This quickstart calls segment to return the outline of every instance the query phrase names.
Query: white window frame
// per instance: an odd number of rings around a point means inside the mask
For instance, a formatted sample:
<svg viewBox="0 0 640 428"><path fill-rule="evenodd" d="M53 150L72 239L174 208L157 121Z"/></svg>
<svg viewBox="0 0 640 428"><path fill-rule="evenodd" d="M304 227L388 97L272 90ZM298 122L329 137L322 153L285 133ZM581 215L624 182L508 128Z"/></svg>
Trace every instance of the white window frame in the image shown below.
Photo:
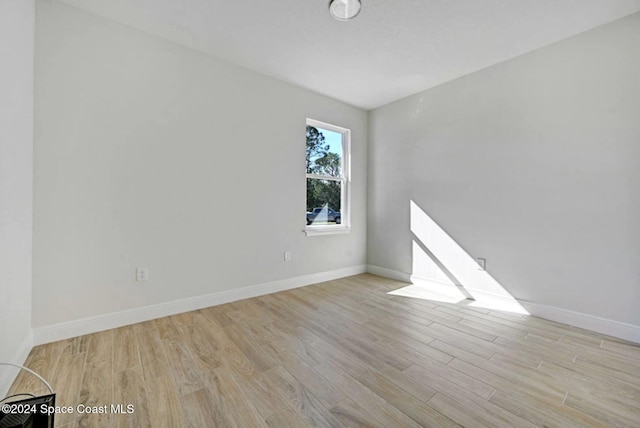
<svg viewBox="0 0 640 428"><path fill-rule="evenodd" d="M341 168L342 174L339 178L314 174L306 174L305 181L305 208L306 206L306 178L336 181L341 182L341 205L340 209L341 217L341 224L327 225L307 225L304 231L307 236L350 233L351 229L351 130L347 128L342 127L308 118L306 120L306 126L311 126L339 133L342 135L342 164Z"/></svg>

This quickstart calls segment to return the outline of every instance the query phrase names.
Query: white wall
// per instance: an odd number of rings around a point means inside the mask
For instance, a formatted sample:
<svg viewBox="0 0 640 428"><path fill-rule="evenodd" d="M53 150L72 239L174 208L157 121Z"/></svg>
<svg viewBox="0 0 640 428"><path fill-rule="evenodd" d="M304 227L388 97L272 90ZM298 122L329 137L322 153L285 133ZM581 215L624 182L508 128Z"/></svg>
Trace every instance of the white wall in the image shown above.
<svg viewBox="0 0 640 428"><path fill-rule="evenodd" d="M200 53L52 1L37 2L35 89L35 125L34 327L41 327L269 282L363 265L366 260L366 113L362 110L226 63ZM352 129L353 193L352 234L305 237L305 203L304 136L307 117ZM151 276L147 283L134 282L136 266L148 266ZM284 263L283 251L292 250L293 261Z"/></svg>
<svg viewBox="0 0 640 428"><path fill-rule="evenodd" d="M369 135L368 264L404 273L412 273L412 236L409 228L411 199L474 257L486 257L489 271L515 298L640 327L640 98L640 13L626 18L534 52L418 94L370 112Z"/></svg>
<svg viewBox="0 0 640 428"><path fill-rule="evenodd" d="M31 274L32 248L32 193L33 133L33 81L34 5L32 0L0 0L0 217L0 361L22 364L31 348ZM4 395L16 371L0 368L0 398Z"/></svg>

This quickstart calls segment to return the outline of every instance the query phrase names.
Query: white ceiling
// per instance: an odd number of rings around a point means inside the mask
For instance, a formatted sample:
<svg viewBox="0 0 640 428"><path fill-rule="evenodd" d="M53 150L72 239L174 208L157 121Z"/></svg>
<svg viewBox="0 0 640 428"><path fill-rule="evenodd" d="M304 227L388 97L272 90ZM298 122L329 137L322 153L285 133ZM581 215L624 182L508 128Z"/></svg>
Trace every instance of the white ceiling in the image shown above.
<svg viewBox="0 0 640 428"><path fill-rule="evenodd" d="M361 14L351 22L334 21L328 14L328 0L60 0L65 3L263 73L366 109L371 109L601 25L640 10L640 0L364 0Z"/></svg>

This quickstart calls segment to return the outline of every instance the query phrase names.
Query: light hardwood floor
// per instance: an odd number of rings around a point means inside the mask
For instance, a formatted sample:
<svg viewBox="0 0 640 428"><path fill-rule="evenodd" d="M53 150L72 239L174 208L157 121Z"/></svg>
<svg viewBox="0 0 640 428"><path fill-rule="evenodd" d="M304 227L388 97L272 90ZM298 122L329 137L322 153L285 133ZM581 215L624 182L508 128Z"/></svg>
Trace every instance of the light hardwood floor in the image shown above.
<svg viewBox="0 0 640 428"><path fill-rule="evenodd" d="M113 403L134 404L134 414L74 414L57 416L57 427L250 427L359 426L403 427L434 426L533 427L640 426L640 345L541 319L470 307L467 302L452 304L386 294L407 284L366 274L200 310L35 347L26 364L49 379L58 394L58 404L96 406ZM12 391L34 390L38 382L20 374Z"/></svg>

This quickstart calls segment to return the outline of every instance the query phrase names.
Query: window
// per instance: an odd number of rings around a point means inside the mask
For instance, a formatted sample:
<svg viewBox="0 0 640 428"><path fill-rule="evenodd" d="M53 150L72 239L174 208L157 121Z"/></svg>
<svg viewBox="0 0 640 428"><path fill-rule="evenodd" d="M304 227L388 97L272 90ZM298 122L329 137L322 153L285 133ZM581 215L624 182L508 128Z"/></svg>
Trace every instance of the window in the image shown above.
<svg viewBox="0 0 640 428"><path fill-rule="evenodd" d="M350 228L350 203L349 196L350 178L349 174L350 158L350 130L318 121L307 119L306 138L306 234L336 233L347 232Z"/></svg>

